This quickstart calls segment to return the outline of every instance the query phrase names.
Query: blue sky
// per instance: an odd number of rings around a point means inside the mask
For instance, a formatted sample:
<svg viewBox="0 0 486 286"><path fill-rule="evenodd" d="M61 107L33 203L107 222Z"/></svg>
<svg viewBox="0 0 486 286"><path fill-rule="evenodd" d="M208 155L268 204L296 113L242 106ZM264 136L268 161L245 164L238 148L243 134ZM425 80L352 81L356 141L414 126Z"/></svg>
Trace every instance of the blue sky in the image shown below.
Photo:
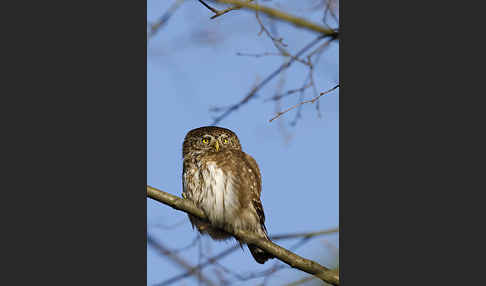
<svg viewBox="0 0 486 286"><path fill-rule="evenodd" d="M236 52L249 53L276 52L271 42L265 35L257 36L260 29L253 13L245 11L233 11L214 20L210 20L211 13L196 1L186 1L175 13L166 26L148 42L147 61L147 181L149 185L178 196L182 193L181 176L182 170L181 149L184 136L190 129L211 124L213 114L208 111L210 107L231 105L242 99L258 80L262 80L281 65L284 59L278 56L256 57L237 56ZM283 91L301 87L307 73L307 67L295 62L284 74L284 78L277 77L260 91L257 97L218 124L236 132L245 151L255 158L262 172L262 200L266 215L266 225L270 235L276 234L318 230L335 227L339 225L338 146L339 124L338 119L339 89L320 100L322 118L318 118L314 104L305 104L302 109L302 117L294 128L289 124L295 117L295 109L272 122L267 121L275 115L275 101L263 102L267 98L274 96L278 82L284 79ZM198 235L192 229L186 215L147 198L147 231L168 247L179 248L188 244ZM324 91L336 85L339 79L338 43L333 43L321 58L314 75L318 91ZM185 271L147 246L147 285L153 285ZM316 238L297 250L297 254L329 264L333 261L329 250L324 246L330 244L338 248L338 234ZM269 268L274 261L263 266L254 262L247 249L237 251L220 261L228 268L242 274ZM277 23L278 31L294 54L314 38L315 34L284 23ZM306 276L298 270L286 269L274 275L267 285L280 285ZM149 1L147 5L148 21L156 21L174 1ZM204 237L201 244L205 252L214 254L233 245L234 241L216 242ZM314 12L301 8L291 10L286 0L282 7L296 15L301 15L319 23L322 12ZM181 252L180 256L195 265L198 261L198 247ZM298 103L298 93L280 102L282 110ZM196 285L195 279L188 278L173 285ZM255 279L231 285L255 285L262 279ZM215 281L213 270L208 268L202 272ZM285 247L292 245L295 241L278 242ZM305 96L310 99L313 93L309 90ZM290 140L286 140L284 134L291 135ZM178 227L168 229L160 226L173 226Z"/></svg>

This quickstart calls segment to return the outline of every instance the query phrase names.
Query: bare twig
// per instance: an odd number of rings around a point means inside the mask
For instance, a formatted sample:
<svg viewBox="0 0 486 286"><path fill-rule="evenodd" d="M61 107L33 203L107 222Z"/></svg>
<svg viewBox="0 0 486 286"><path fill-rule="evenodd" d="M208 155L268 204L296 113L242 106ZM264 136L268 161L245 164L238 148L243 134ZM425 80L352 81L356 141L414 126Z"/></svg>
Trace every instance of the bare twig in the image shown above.
<svg viewBox="0 0 486 286"><path fill-rule="evenodd" d="M150 26L150 30L148 33L148 39L152 38L160 29L162 27L167 23L169 19L185 0L176 0L169 8L159 19L159 20Z"/></svg>
<svg viewBox="0 0 486 286"><path fill-rule="evenodd" d="M319 231L311 232L296 233L288 234L283 234L269 237L273 240L281 240L299 238L312 238L318 236L324 235L337 233L339 232L339 228L335 227L337 228L328 229Z"/></svg>
<svg viewBox="0 0 486 286"><path fill-rule="evenodd" d="M314 261L303 258L292 252L275 244L268 240L264 240L259 238L253 234L242 230L235 230L231 235L243 242L253 244L257 246L293 268L296 268L313 275L328 283L335 285L339 285L339 274L335 271L329 269L321 265ZM147 196L151 198L167 205L175 209L180 210L204 220L208 220L203 211L197 207L194 203L188 200L177 197L149 186L147 186Z"/></svg>
<svg viewBox="0 0 486 286"><path fill-rule="evenodd" d="M315 279L315 276L308 276L293 282L285 285L286 286L296 286L302 284L311 280Z"/></svg>
<svg viewBox="0 0 486 286"><path fill-rule="evenodd" d="M180 248L174 249L171 250L172 253L178 253L188 249L194 247L199 240L200 242L200 236L198 235L191 243L187 245Z"/></svg>
<svg viewBox="0 0 486 286"><path fill-rule="evenodd" d="M175 229L176 228L187 222L188 221L184 219L171 225L167 225L162 223L158 223L154 225L149 226L167 230Z"/></svg>
<svg viewBox="0 0 486 286"><path fill-rule="evenodd" d="M155 248L162 254L168 257L177 265L185 269L189 269L190 270L194 268L186 261L167 248L164 244L159 241L156 241L152 236L148 234L147 237L147 243ZM211 286L216 284L202 274L200 270L195 270L194 273L198 275L194 277L207 284Z"/></svg>
<svg viewBox="0 0 486 286"><path fill-rule="evenodd" d="M241 7L237 6L233 6L217 12L216 14L209 18L212 19L213 19L220 16L225 14L231 11L241 9ZM251 1L253 0L249 0Z"/></svg>
<svg viewBox="0 0 486 286"><path fill-rule="evenodd" d="M324 12L323 20L322 18L323 23L326 23L326 18L328 14L329 13L332 17L336 23L339 23L339 20L336 15L334 11L335 7L333 7L335 4L333 0L325 0L326 4Z"/></svg>
<svg viewBox="0 0 486 286"><path fill-rule="evenodd" d="M302 106L298 106L300 107L298 108L294 119L290 124L291 126L295 126L297 123L297 122L302 116L301 112ZM304 96L306 88L299 91L299 102L304 100ZM310 71L309 74L303 84L303 88L305 86L309 87L311 85L308 83L310 80Z"/></svg>
<svg viewBox="0 0 486 286"><path fill-rule="evenodd" d="M167 285L174 283L193 274L198 270L202 269L210 265L220 265L217 261L225 257L233 252L239 248L239 245L235 245L208 259L203 263L183 273L169 279L159 284L157 284L158 286ZM338 232L338 228L324 230L311 232L295 233L275 235L270 237L273 240L285 240L298 238L302 238L298 243L290 247L291 251L295 249L309 239L324 235L332 234ZM231 274L239 280L245 280L246 277L242 275L235 273ZM172 250L172 252L178 252L183 249L188 247L184 247L177 250ZM194 245L195 241L193 241L190 245ZM227 270L224 266L222 269L226 271ZM199 235L196 239L196 242L199 237Z"/></svg>
<svg viewBox="0 0 486 286"><path fill-rule="evenodd" d="M220 11L218 10L217 9L212 7L204 2L205 1L199 0L198 0L199 2L211 11L216 14Z"/></svg>
<svg viewBox="0 0 486 286"><path fill-rule="evenodd" d="M281 270L286 268L285 265L280 262L276 262L270 267L266 269L261 271L244 274L240 274L232 270L218 262L214 260L213 264L221 269L225 273L231 274L236 280L241 281L245 281L261 277L265 277L263 285L265 285L271 275ZM300 238L298 242L289 247L289 250L294 251L308 241L313 238L320 236L332 234L340 232L338 228L333 228L324 230L311 232L293 233L277 235L269 237L273 240L286 240Z"/></svg>
<svg viewBox="0 0 486 286"><path fill-rule="evenodd" d="M284 56L280 53L274 53L266 52L258 54L252 53L247 53L237 52L236 55L239 56L248 56L257 58L267 56Z"/></svg>
<svg viewBox="0 0 486 286"><path fill-rule="evenodd" d="M206 260L205 262L200 264L196 267L194 267L186 272L171 278L160 283L156 284L156 286L164 286L169 285L179 280L189 276L196 272L197 271L209 265L213 264L218 260L230 254L236 250L240 248L239 245L236 245L232 247L227 249L216 255Z"/></svg>
<svg viewBox="0 0 486 286"><path fill-rule="evenodd" d="M271 40L276 49L279 51L282 56L287 57L292 57L296 58L294 60L298 61L306 65L307 65L307 62L298 58L299 57L295 57L290 53L289 53L286 48L287 46L288 45L283 42L283 38L275 38L268 30L263 23L259 15L259 10L255 10L255 14L257 21L259 24L261 29L259 33L257 34L260 35L264 32Z"/></svg>
<svg viewBox="0 0 486 286"><path fill-rule="evenodd" d="M239 108L246 103L255 96L256 92L258 91L269 82L276 76L281 72L286 69L298 58L307 51L324 38L327 36L321 35L308 44L303 48L293 57L283 64L276 70L268 76L261 82L257 85L239 102L227 108L225 112L219 116L214 119L213 125L215 125L227 116Z"/></svg>
<svg viewBox="0 0 486 286"><path fill-rule="evenodd" d="M277 94L269 98L264 100L264 102L271 101L277 101L287 96L298 92L302 92L306 89L312 86L311 85L310 83L308 84L306 84L299 88L286 91L285 93Z"/></svg>
<svg viewBox="0 0 486 286"><path fill-rule="evenodd" d="M199 2L215 14L216 15L211 16L210 19L213 19L220 16L225 14L231 11L241 9L241 6L235 5L237 6L230 7L223 10L219 10L213 7L212 7L203 1L202 0L198 0ZM248 2L254 1L252 0L248 0Z"/></svg>
<svg viewBox="0 0 486 286"><path fill-rule="evenodd" d="M286 268L284 264L280 264L274 265L264 270L256 272L253 272L245 274L240 274L235 272L218 262L214 262L214 264L224 271L224 272L232 275L236 280L241 281L245 281L261 277L268 276L272 274L281 269Z"/></svg>
<svg viewBox="0 0 486 286"><path fill-rule="evenodd" d="M278 130L281 135L282 135L284 142L284 144L288 144L292 138L293 136L287 129L285 124L283 120L278 122ZM280 80L277 85L276 90L276 95L281 93L286 81L286 72L282 72L280 76ZM281 105L281 101L279 100L275 100L275 112L280 112L282 107Z"/></svg>
<svg viewBox="0 0 486 286"><path fill-rule="evenodd" d="M318 97L318 94L314 79L314 68L317 64L324 50L328 47L331 42L332 41L327 41L312 52L307 56L307 58L309 65L310 70L309 73L310 82L314 93L314 97ZM319 118L321 117L320 106L320 101L316 101L316 110ZM316 54L316 58L314 62L313 63L311 59Z"/></svg>
<svg viewBox="0 0 486 286"><path fill-rule="evenodd" d="M269 122L271 122L275 119L286 113L291 110L297 107L307 103L313 103L317 101L320 97L328 93L329 93L339 87L339 84L334 87L324 92L322 92L317 96L309 100L303 101L289 108L284 111L277 113L277 115L270 119Z"/></svg>
<svg viewBox="0 0 486 286"><path fill-rule="evenodd" d="M258 10L255 10L255 16L259 24L261 29L258 35L260 35L264 32L272 41L275 47L280 51L282 55L284 55L288 56L290 54L283 48L288 46L284 43L283 42L283 38L275 38L266 28L260 18Z"/></svg>

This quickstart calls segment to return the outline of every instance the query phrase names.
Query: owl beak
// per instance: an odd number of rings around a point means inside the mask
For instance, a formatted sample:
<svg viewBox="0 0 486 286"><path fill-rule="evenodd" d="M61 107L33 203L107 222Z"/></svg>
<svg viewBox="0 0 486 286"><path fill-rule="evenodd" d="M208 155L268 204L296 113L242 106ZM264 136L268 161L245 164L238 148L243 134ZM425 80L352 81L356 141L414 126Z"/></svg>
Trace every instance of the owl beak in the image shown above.
<svg viewBox="0 0 486 286"><path fill-rule="evenodd" d="M218 140L217 142L216 140L214 145L217 152L218 152L220 147L219 146Z"/></svg>

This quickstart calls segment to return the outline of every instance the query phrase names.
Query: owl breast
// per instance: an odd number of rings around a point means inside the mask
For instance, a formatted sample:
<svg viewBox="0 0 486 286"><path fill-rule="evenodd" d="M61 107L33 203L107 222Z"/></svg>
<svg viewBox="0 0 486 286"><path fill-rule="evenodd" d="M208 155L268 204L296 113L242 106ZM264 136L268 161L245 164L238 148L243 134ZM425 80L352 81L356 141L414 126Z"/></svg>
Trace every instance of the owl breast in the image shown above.
<svg viewBox="0 0 486 286"><path fill-rule="evenodd" d="M184 191L188 199L192 200L197 206L203 210L212 225L224 229L231 228L231 223L235 219L239 206L238 194L233 187L234 177L230 172L225 172L214 162L209 161L204 163L199 164L198 168L191 168L191 170L184 173Z"/></svg>

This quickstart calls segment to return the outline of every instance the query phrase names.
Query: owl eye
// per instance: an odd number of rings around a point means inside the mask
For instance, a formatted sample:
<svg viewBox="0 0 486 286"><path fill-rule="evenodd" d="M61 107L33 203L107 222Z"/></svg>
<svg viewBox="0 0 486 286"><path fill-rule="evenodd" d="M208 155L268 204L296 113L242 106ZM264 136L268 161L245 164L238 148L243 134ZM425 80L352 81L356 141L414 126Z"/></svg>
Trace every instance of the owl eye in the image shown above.
<svg viewBox="0 0 486 286"><path fill-rule="evenodd" d="M224 138L223 141L224 144L226 144L230 141L226 138Z"/></svg>
<svg viewBox="0 0 486 286"><path fill-rule="evenodd" d="M209 139L207 138L203 138L202 141L202 143L207 144L209 143Z"/></svg>

